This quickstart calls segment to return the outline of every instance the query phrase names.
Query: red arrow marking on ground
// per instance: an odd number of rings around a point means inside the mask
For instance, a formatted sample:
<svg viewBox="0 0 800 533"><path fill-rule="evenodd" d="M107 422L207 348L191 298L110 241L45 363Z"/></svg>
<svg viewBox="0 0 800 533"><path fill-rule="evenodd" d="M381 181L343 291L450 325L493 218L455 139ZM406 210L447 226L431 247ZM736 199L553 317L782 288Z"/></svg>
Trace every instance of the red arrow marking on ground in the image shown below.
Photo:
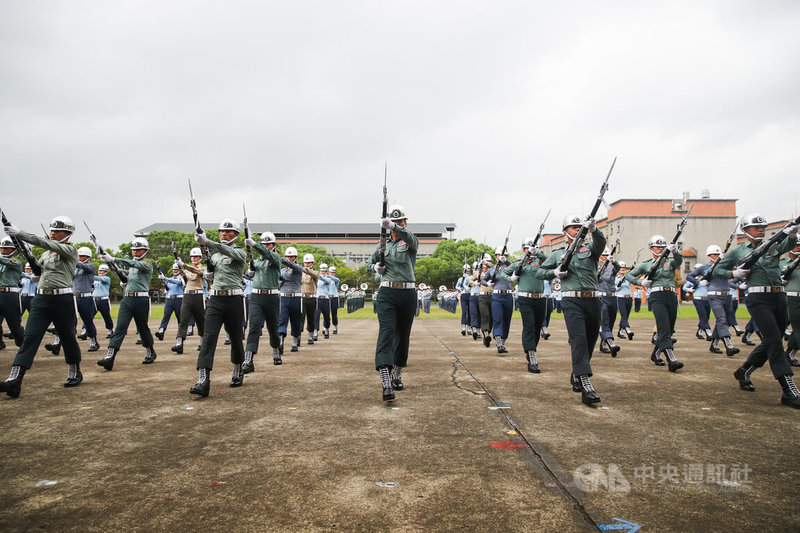
<svg viewBox="0 0 800 533"><path fill-rule="evenodd" d="M511 450L515 448L524 447L526 446L520 443L516 443L512 441L506 440L508 441L501 441L490 443L490 447L507 450Z"/></svg>

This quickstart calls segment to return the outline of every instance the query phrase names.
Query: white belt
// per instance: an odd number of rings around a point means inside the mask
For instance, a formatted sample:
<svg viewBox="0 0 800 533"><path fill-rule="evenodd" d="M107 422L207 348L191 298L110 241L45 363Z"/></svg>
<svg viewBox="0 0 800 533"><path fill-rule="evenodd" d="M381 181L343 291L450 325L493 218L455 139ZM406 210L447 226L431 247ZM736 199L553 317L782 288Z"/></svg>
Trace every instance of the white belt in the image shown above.
<svg viewBox="0 0 800 533"><path fill-rule="evenodd" d="M598 292L598 295L602 297L614 297L616 293L612 292Z"/></svg>
<svg viewBox="0 0 800 533"><path fill-rule="evenodd" d="M203 294L204 291L201 289L198 289L194 290L186 290L184 291L184 295L189 294Z"/></svg>
<svg viewBox="0 0 800 533"><path fill-rule="evenodd" d="M281 296L284 297L290 298L295 297L300 297L304 295L301 293L281 293Z"/></svg>
<svg viewBox="0 0 800 533"><path fill-rule="evenodd" d="M630 295L619 295L616 297L620 298L624 298L629 299L633 297Z"/></svg>
<svg viewBox="0 0 800 533"><path fill-rule="evenodd" d="M562 291L561 295L564 297L587 298L591 298L598 297L599 293L596 291Z"/></svg>
<svg viewBox="0 0 800 533"><path fill-rule="evenodd" d="M784 288L777 286L757 286L755 287L749 287L747 290L748 294L753 293L780 293L784 292Z"/></svg>
<svg viewBox="0 0 800 533"><path fill-rule="evenodd" d="M519 297L536 298L544 298L547 296L542 293L533 293L520 291L518 294Z"/></svg>
<svg viewBox="0 0 800 533"><path fill-rule="evenodd" d="M707 300L707 297L703 296L697 296L693 298L694 300L703 301Z"/></svg>
<svg viewBox="0 0 800 533"><path fill-rule="evenodd" d="M85 293L75 293L75 296L78 298L92 297L93 293L89 292Z"/></svg>
<svg viewBox="0 0 800 533"><path fill-rule="evenodd" d="M132 297L148 297L150 293L146 292L127 292L123 294L125 295L123 296Z"/></svg>
<svg viewBox="0 0 800 533"><path fill-rule="evenodd" d="M338 295L329 295L328 298L332 299L337 298L338 300Z"/></svg>
<svg viewBox="0 0 800 533"><path fill-rule="evenodd" d="M494 289L493 294L509 294L515 292L512 290L495 290Z"/></svg>
<svg viewBox="0 0 800 533"><path fill-rule="evenodd" d="M788 296L795 297L799 297L800 295L800 291L786 291L786 295Z"/></svg>
<svg viewBox="0 0 800 533"><path fill-rule="evenodd" d="M101 297L95 297L93 298L97 301L102 300L109 300L109 298L108 296L105 296Z"/></svg>
<svg viewBox="0 0 800 533"><path fill-rule="evenodd" d="M726 296L730 295L730 291L709 291L706 293L710 296Z"/></svg>
<svg viewBox="0 0 800 533"><path fill-rule="evenodd" d="M36 294L39 295L54 295L73 294L73 288L49 289L37 289Z"/></svg>
<svg viewBox="0 0 800 533"><path fill-rule="evenodd" d="M672 287L665 286L661 286L659 287L654 287L650 288L651 293L652 292L658 292L662 291L671 292L676 292L676 289Z"/></svg>
<svg viewBox="0 0 800 533"><path fill-rule="evenodd" d="M167 295L167 298L170 299L183 298L183 295Z"/></svg>
<svg viewBox="0 0 800 533"><path fill-rule="evenodd" d="M0 287L0 292L7 292L16 293L20 292L21 288L17 287Z"/></svg>
<svg viewBox="0 0 800 533"><path fill-rule="evenodd" d="M309 298L316 299L317 297L317 295L315 294L302 294L302 297L305 298Z"/></svg>
<svg viewBox="0 0 800 533"><path fill-rule="evenodd" d="M279 294L279 290L277 289L253 289L252 293L257 294L266 294L270 295L275 294Z"/></svg>
<svg viewBox="0 0 800 533"><path fill-rule="evenodd" d="M244 291L242 289L214 290L209 290L209 295L214 296L234 296L243 295Z"/></svg>
<svg viewBox="0 0 800 533"><path fill-rule="evenodd" d="M415 282L396 282L382 281L380 283L380 287L384 287L396 289L415 289Z"/></svg>

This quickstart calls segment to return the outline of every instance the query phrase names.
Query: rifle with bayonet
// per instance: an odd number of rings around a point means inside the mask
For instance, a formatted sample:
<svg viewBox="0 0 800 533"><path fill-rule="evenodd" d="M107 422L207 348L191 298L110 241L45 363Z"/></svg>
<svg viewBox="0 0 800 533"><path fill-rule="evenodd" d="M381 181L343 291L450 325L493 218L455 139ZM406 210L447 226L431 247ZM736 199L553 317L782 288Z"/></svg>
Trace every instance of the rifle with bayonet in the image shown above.
<svg viewBox="0 0 800 533"><path fill-rule="evenodd" d="M388 216L388 200L387 185L388 163L385 163L385 173L383 189L382 210L381 218L384 219ZM388 229L381 227L380 238L380 254L379 261L381 265L385 267L385 256L388 234Z"/></svg>
<svg viewBox="0 0 800 533"><path fill-rule="evenodd" d="M533 252L533 250L537 245L543 233L545 223L549 216L551 210L549 209L546 215L542 221L540 225L539 230L533 241L528 243L528 249L517 267L514 272L515 276L519 277L521 273L523 267L530 258Z"/></svg>
<svg viewBox="0 0 800 533"><path fill-rule="evenodd" d="M788 222L784 227L773 235L769 240L765 241L743 258L740 268L748 270L763 256L770 251L772 247L778 244L787 237L787 234L783 232L783 229L800 224L800 217L797 218Z"/></svg>
<svg viewBox="0 0 800 533"><path fill-rule="evenodd" d="M781 273L781 277L784 284L788 282L792 274L797 268L800 264L800 255L791 262L787 264Z"/></svg>
<svg viewBox="0 0 800 533"><path fill-rule="evenodd" d="M640 248L637 252L636 256L633 262L628 271L633 271L638 264L642 252L645 248ZM615 284L615 292L619 290L623 282L625 281L624 276L621 276L619 280Z"/></svg>
<svg viewBox="0 0 800 533"><path fill-rule="evenodd" d="M90 239L94 244L98 254L102 255L107 254L103 248L99 243L95 235L91 230L88 225L84 220L84 224L90 236ZM127 283L128 279L128 276L118 268L116 264L113 261L109 263L110 270L111 268L119 278L122 283Z"/></svg>
<svg viewBox="0 0 800 533"><path fill-rule="evenodd" d="M190 206L192 210L195 227L195 232L199 234L203 233L199 220L195 199L193 193L190 178L188 181L190 193ZM211 262L207 247L204 245L200 245L201 250L206 264L206 272L214 272L213 262Z"/></svg>
<svg viewBox="0 0 800 533"><path fill-rule="evenodd" d="M19 239L15 236L13 237L9 236L18 252L25 257L26 261L30 264L33 274L37 276L41 276L42 271L41 267L26 242ZM4 226L10 226L12 225L7 218L4 211L0 207L0 218ZM45 238L49 239L49 235Z"/></svg>
<svg viewBox="0 0 800 533"><path fill-rule="evenodd" d="M500 256L506 256L507 252L507 246L512 228L510 225L506 238L505 238L503 247ZM498 259L491 277L491 283L495 283L496 279L501 263L500 259Z"/></svg>
<svg viewBox="0 0 800 533"><path fill-rule="evenodd" d="M572 241L560 261L559 268L562 272L566 272L573 257L582 244L588 232L587 226L581 226L581 229ZM593 219L603 201L603 197L608 189L608 182L616 161L615 157L609 170L606 178L601 186L597 199L587 219Z"/></svg>
<svg viewBox="0 0 800 533"><path fill-rule="evenodd" d="M49 239L50 238L49 233L45 228L43 224L40 223L40 226L43 232L45 239Z"/></svg>
<svg viewBox="0 0 800 533"><path fill-rule="evenodd" d="M177 250L173 239L170 243L170 248L174 258L175 264L177 264L179 272L185 283L189 281L184 271L179 262L180 261Z"/></svg>
<svg viewBox="0 0 800 533"><path fill-rule="evenodd" d="M618 248L620 244L621 236L624 231L624 227L616 239L615 243L607 257L607 258L599 268L598 271L598 280L605 270L609 263L608 257L614 257Z"/></svg>
<svg viewBox="0 0 800 533"><path fill-rule="evenodd" d="M665 247L653 263L644 278L652 280L658 270L663 264L670 252L669 247ZM688 218L695 204L693 203L678 225L676 233L672 239L671 244L676 244L680 238L688 221Z"/></svg>
<svg viewBox="0 0 800 533"><path fill-rule="evenodd" d="M733 230L727 241L725 246L721 253L712 263L709 269L703 274L701 274L696 277L698 282L704 280L704 279L710 281L712 278L713 273L718 264L727 252L736 236L739 223L738 219Z"/></svg>
<svg viewBox="0 0 800 533"><path fill-rule="evenodd" d="M251 246L246 245L246 251L247 255L246 260L250 270L254 272L256 269ZM243 204L243 223L245 235L245 240L250 239L250 232L246 210L244 202Z"/></svg>

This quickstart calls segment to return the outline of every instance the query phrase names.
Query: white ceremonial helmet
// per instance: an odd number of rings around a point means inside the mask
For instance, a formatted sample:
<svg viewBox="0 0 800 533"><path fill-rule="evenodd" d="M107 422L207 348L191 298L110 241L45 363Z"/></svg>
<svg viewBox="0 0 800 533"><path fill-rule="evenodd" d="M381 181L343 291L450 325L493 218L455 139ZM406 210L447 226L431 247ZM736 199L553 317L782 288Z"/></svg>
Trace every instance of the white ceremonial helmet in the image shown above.
<svg viewBox="0 0 800 533"><path fill-rule="evenodd" d="M565 216L562 222L562 231L566 230L567 227L574 226L583 226L583 220L581 216L576 214L570 214Z"/></svg>
<svg viewBox="0 0 800 533"><path fill-rule="evenodd" d="M261 234L260 241L261 244L267 244L276 243L276 239L274 234L271 232L265 232Z"/></svg>
<svg viewBox="0 0 800 533"><path fill-rule="evenodd" d="M78 256L83 256L90 257L92 256L92 252L90 248L84 246L77 249Z"/></svg>
<svg viewBox="0 0 800 533"><path fill-rule="evenodd" d="M50 230L65 231L69 233L74 233L75 229L74 223L70 217L64 216L57 216L51 221L49 226Z"/></svg>
<svg viewBox="0 0 800 533"><path fill-rule="evenodd" d="M298 253L295 247L289 247L285 250L284 255L286 257L297 257Z"/></svg>
<svg viewBox="0 0 800 533"><path fill-rule="evenodd" d="M314 258L313 254L309 253L306 253L303 258L303 262L309 262L313 263L315 259Z"/></svg>
<svg viewBox="0 0 800 533"><path fill-rule="evenodd" d="M335 266L330 266L329 271L331 274L335 274L337 270Z"/></svg>
<svg viewBox="0 0 800 533"><path fill-rule="evenodd" d="M101 271L106 271L106 273L109 269L108 265L104 263L103 263L98 266L98 272Z"/></svg>
<svg viewBox="0 0 800 533"><path fill-rule="evenodd" d="M407 219L407 214L406 216L405 210L401 205L395 204L388 208L388 217L394 222Z"/></svg>
<svg viewBox="0 0 800 533"><path fill-rule="evenodd" d="M761 214L755 213L750 213L741 219L740 227L742 230L749 227L758 226L767 226L767 221Z"/></svg>
<svg viewBox="0 0 800 533"><path fill-rule="evenodd" d="M203 256L202 255L202 252L200 248L199 247L195 247L190 250L190 257L194 256L199 257Z"/></svg>
<svg viewBox="0 0 800 533"><path fill-rule="evenodd" d="M328 271L328 265L325 263L321 263L319 268L321 272L322 271Z"/></svg>
<svg viewBox="0 0 800 533"><path fill-rule="evenodd" d="M0 241L0 248L10 248L13 250L7 254L2 254L3 257L10 257L14 255L16 251L16 248L14 244L12 239L8 236L1 238Z"/></svg>
<svg viewBox="0 0 800 533"><path fill-rule="evenodd" d="M620 268L627 268L627 264L623 261L618 261L618 264Z"/></svg>
<svg viewBox="0 0 800 533"><path fill-rule="evenodd" d="M714 254L719 255L722 253L721 247L717 245L709 245L706 251L706 255L709 256Z"/></svg>
<svg viewBox="0 0 800 533"><path fill-rule="evenodd" d="M523 240L522 245L522 249L525 250L526 248L530 248L532 243L534 239L533 237L527 237Z"/></svg>
<svg viewBox="0 0 800 533"><path fill-rule="evenodd" d="M172 270L180 270L179 265L177 263L173 263L172 268Z"/></svg>
<svg viewBox="0 0 800 533"><path fill-rule="evenodd" d="M145 238L141 237L135 237L131 242L131 249L136 250L140 249L149 250L149 243Z"/></svg>
<svg viewBox="0 0 800 533"><path fill-rule="evenodd" d="M648 246L651 247L657 246L658 247L667 247L667 242L664 236L657 234L651 236Z"/></svg>

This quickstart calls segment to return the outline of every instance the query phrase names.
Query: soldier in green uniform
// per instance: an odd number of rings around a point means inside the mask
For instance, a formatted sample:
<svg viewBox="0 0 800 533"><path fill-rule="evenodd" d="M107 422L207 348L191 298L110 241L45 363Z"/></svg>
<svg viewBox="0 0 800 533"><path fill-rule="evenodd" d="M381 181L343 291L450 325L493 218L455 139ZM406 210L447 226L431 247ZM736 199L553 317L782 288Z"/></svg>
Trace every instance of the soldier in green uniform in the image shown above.
<svg viewBox="0 0 800 533"><path fill-rule="evenodd" d="M795 268L785 281L785 285L789 315L789 319L792 329L792 333L789 338L787 346L787 356L791 365L796 367L800 366L800 362L797 359L796 354L800 346L800 268ZM794 247L781 262L780 268L782 272L788 265L796 260L800 254L800 236L798 236Z"/></svg>
<svg viewBox="0 0 800 533"><path fill-rule="evenodd" d="M241 281L247 255L245 250L234 245L242 226L237 220L226 218L218 226L221 243L210 241L204 232L195 234L195 240L202 246L207 246L213 254L210 259L213 269L213 279L209 295L205 317L205 329L202 341L202 347L196 364L199 374L198 382L190 389L190 393L207 397L210 390L210 373L213 367L214 357L220 330L223 324L231 342L231 361L234 365L230 387L240 387L243 383L242 364L244 360L243 335L244 303L244 294Z"/></svg>
<svg viewBox="0 0 800 533"><path fill-rule="evenodd" d="M73 221L67 216L58 216L50 222L50 239L45 239L19 229L12 225L4 227L5 232L10 236L47 250L40 258L42 272L32 304L22 343L12 365L9 377L0 383L0 392L4 392L11 397L18 397L25 372L31 368L33 360L48 326L52 323L61 339L65 359L70 368L64 387L73 387L79 385L83 380L79 365L82 358L75 333L75 306L72 290L74 271L78 258L77 250L68 241L75 229Z"/></svg>
<svg viewBox="0 0 800 533"><path fill-rule="evenodd" d="M10 237L5 237L0 242L0 324L4 318L17 347L22 346L24 331L21 325L20 279L23 271L23 262L15 257L16 248Z"/></svg>
<svg viewBox="0 0 800 533"><path fill-rule="evenodd" d="M134 321L145 351L145 357L141 364L150 364L154 362L157 356L154 347L153 336L148 324L150 309L149 290L154 268L153 264L146 256L149 250L149 242L144 238L138 237L131 240L131 253L132 259L114 257L107 253L102 254L102 258L108 263L115 263L128 270L128 280L120 306L115 330L110 340L106 356L97 361L97 365L109 371L113 369L114 361L127 333L130 322Z"/></svg>
<svg viewBox="0 0 800 533"><path fill-rule="evenodd" d="M800 392L793 380L793 372L783 349L782 336L787 324L788 314L787 299L780 275L779 260L780 255L794 248L796 243L797 225L789 226L781 230L789 236L764 255L749 269L745 269L741 266L745 257L763 241L767 223L765 218L758 214L751 214L742 218L741 228L747 237L747 241L731 249L719 263L712 276L716 278L744 280L747 286L747 308L762 335L762 341L751 353L744 364L734 372L734 376L739 382L741 389L747 391L755 390L750 377L753 371L762 366L768 359L774 376L779 382L783 390L780 402L794 408L800 408Z"/></svg>
<svg viewBox="0 0 800 533"><path fill-rule="evenodd" d="M683 260L682 255L674 243L668 244L665 238L660 235L653 235L650 239L649 245L653 258L643 262L638 265L623 278L632 284L650 288L650 294L648 299L656 321L657 335L655 346L651 355L651 360L658 366L664 366L664 361L659 355L663 353L667 359L669 371L674 372L683 367L683 363L677 360L674 354L672 336L677 316L678 306L675 284L675 270L679 268ZM666 247L672 255L664 260L663 264L650 280L645 275Z"/></svg>
<svg viewBox="0 0 800 533"><path fill-rule="evenodd" d="M392 232L387 240L384 262L380 261L380 244L367 262L367 268L377 273L380 277L380 289L374 303L379 321L379 329L375 357L376 370L380 373L383 401L395 400L394 390L402 390L404 386L401 380L401 371L407 364L410 335L417 303L417 295L415 287L415 266L419 240L407 227L407 217L402 206L396 205L388 209L389 217L381 219L381 227Z"/></svg>
<svg viewBox="0 0 800 533"><path fill-rule="evenodd" d="M512 282L517 282L519 308L522 320L522 342L528 363L528 371L534 373L540 373L537 356L538 344L546 312L546 306L547 298L544 294L544 281L538 278L536 274L547 256L535 246L532 239L527 239L523 244L522 253L530 253L518 276L515 272L522 260L517 261L505 269L503 273L510 278Z"/></svg>
<svg viewBox="0 0 800 533"><path fill-rule="evenodd" d="M536 275L540 280L560 280L562 298L561 303L571 348L573 370L570 379L573 391L582 393L582 402L588 406L601 401L589 379L593 375L590 362L599 334L601 322L601 305L598 290L597 267L600 255L606 245L606 238L597 227L592 217L584 221L579 215L569 215L563 219L562 228L570 244L575 239L584 225L591 234L592 242L580 246L573 257L566 272L561 269L561 259L566 252L564 248L554 251L541 265Z"/></svg>
<svg viewBox="0 0 800 533"><path fill-rule="evenodd" d="M283 260L279 254L275 252L276 242L274 234L270 232L264 232L260 238L260 243L256 243L253 239L248 239L244 242L261 256L254 261L255 269L253 273L253 289L250 299L250 318L249 329L244 357L243 372L248 373L254 371L253 357L257 352L262 328L266 322L274 365L282 365L282 358L280 352L280 337L278 331L278 318L280 310L280 301L279 280L281 265Z"/></svg>

